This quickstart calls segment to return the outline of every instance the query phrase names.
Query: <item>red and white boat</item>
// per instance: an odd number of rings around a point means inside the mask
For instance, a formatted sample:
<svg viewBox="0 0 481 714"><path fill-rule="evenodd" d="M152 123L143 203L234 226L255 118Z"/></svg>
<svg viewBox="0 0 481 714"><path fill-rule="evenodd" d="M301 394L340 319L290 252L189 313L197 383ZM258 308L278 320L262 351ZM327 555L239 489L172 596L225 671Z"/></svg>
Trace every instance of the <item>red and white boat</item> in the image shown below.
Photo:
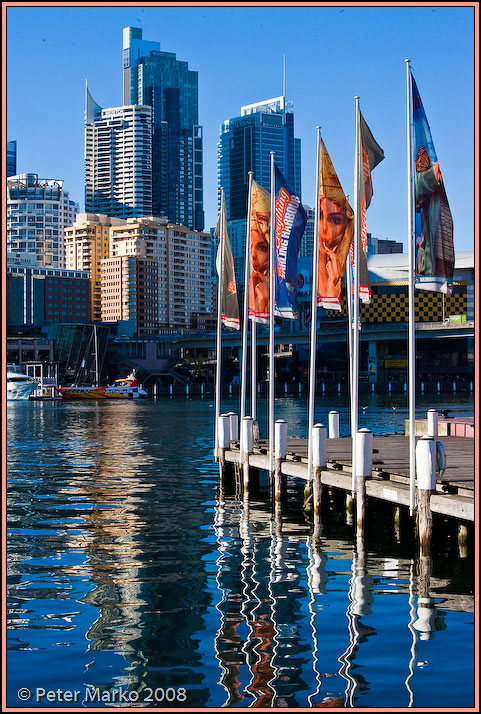
<svg viewBox="0 0 481 714"><path fill-rule="evenodd" d="M138 381L133 374L127 377L115 380L112 385L104 386L71 386L57 388L63 399L136 399L142 397L147 396L147 392L139 386Z"/></svg>

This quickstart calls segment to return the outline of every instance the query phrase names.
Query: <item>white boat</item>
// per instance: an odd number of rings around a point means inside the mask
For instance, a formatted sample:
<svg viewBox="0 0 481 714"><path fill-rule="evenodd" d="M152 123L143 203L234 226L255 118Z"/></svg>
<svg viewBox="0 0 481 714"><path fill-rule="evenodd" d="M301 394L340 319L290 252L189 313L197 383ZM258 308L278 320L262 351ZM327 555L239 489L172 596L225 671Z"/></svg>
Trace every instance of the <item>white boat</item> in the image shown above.
<svg viewBox="0 0 481 714"><path fill-rule="evenodd" d="M29 398L38 387L38 383L27 375L17 371L12 367L7 365L7 400L28 400Z"/></svg>

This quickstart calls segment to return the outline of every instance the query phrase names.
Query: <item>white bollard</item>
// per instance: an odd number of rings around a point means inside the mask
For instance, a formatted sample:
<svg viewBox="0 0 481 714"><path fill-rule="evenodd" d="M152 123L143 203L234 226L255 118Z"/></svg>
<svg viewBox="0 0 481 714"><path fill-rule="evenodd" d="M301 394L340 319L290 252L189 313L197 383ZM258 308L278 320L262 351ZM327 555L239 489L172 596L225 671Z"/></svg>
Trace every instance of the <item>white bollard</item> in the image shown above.
<svg viewBox="0 0 481 714"><path fill-rule="evenodd" d="M433 436L426 435L420 438L416 445L416 465L417 487L421 490L431 491L435 489L436 467L436 442Z"/></svg>
<svg viewBox="0 0 481 714"><path fill-rule="evenodd" d="M372 431L366 428L361 428L356 435L356 475L367 478L371 477L372 473L373 443L373 435Z"/></svg>
<svg viewBox="0 0 481 714"><path fill-rule="evenodd" d="M438 437L438 412L434 409L430 409L427 413L427 436Z"/></svg>
<svg viewBox="0 0 481 714"><path fill-rule="evenodd" d="M329 412L329 439L335 438L339 438L339 413L334 410Z"/></svg>
<svg viewBox="0 0 481 714"><path fill-rule="evenodd" d="M324 469L327 463L326 440L326 428L323 424L319 423L312 426L312 456L314 469Z"/></svg>
<svg viewBox="0 0 481 714"><path fill-rule="evenodd" d="M220 414L218 421L218 449L229 449L231 436L231 425L230 416L227 414Z"/></svg>
<svg viewBox="0 0 481 714"><path fill-rule="evenodd" d="M284 420L280 419L275 422L275 446L274 451L275 455L275 459L279 459L284 460L287 454L287 441L288 423Z"/></svg>
<svg viewBox="0 0 481 714"><path fill-rule="evenodd" d="M249 416L245 416L242 421L241 425L242 435L243 452L246 454L251 454L253 451L253 445L254 441L253 430L254 422L253 418Z"/></svg>
<svg viewBox="0 0 481 714"><path fill-rule="evenodd" d="M230 439L233 441L237 441L239 438L239 429L238 418L237 414L231 411L227 413L230 418L231 430L231 434Z"/></svg>

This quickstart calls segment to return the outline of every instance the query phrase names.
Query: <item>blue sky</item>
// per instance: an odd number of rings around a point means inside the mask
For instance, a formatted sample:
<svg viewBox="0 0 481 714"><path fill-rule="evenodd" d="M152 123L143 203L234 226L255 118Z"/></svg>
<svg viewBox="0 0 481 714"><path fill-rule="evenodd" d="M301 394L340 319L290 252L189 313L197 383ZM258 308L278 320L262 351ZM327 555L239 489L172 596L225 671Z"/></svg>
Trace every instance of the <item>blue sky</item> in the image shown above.
<svg viewBox="0 0 481 714"><path fill-rule="evenodd" d="M385 159L373 172L374 196L367 215L368 229L374 236L402 241L407 251L406 58L410 61L430 125L453 217L455 250L474 250L474 178L477 167L474 157L475 61L474 8L456 5L387 7L307 6L186 7L109 5L105 7L87 7L81 4L75 7L7 7L7 140L18 140L17 172L33 171L43 178L63 179L72 199L84 207L83 171L85 79L95 100L104 108L122 105L122 29L128 25L143 28L143 39L160 42L162 50L173 52L199 74L199 120L204 132L204 204L207 229L215 225L217 209L217 145L221 121L240 115L240 106L282 94L283 55L286 59L286 96L293 102L295 134L302 141L302 200L312 207L315 195L316 126L322 126L322 135L346 194L353 195L355 96L359 94L361 110L376 140L384 150Z"/></svg>

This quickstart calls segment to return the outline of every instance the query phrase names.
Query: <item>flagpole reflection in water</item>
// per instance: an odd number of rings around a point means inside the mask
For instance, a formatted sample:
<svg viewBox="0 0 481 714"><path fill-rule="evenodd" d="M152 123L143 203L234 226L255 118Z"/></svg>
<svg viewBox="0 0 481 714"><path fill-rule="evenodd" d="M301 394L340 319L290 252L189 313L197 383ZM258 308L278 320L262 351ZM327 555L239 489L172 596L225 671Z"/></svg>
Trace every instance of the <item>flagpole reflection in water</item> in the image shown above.
<svg viewBox="0 0 481 714"><path fill-rule="evenodd" d="M414 561L411 561L410 567L409 588L409 596L410 618L408 626L412 636L412 644L410 649L411 655L408 668L409 669L409 673L405 681L409 696L408 708L414 707L414 693L411 686L411 680L414 674L414 668L417 656L417 632L413 625L416 618L415 597L414 574Z"/></svg>
<svg viewBox="0 0 481 714"><path fill-rule="evenodd" d="M355 676L350 672L354 666L353 662L362 639L360 618L372 614L373 590L372 578L367 569L365 543L362 537L357 537L353 550L352 567L352 576L350 581L349 596L350 603L347 610L348 628L350 639L350 644L347 650L339 659L343 664L339 672L347 681L347 685L345 693L347 703L351 706L355 707L355 696L360 688L360 676ZM371 635L374 631L366 633Z"/></svg>
<svg viewBox="0 0 481 714"><path fill-rule="evenodd" d="M317 597L326 594L326 585L328 580L325 568L327 561L327 556L323 551L320 542L320 534L319 531L313 536L308 536L307 540L308 558L308 564L306 569L308 586L310 595L309 605L308 607L311 614L310 620L310 624L312 631L313 647L312 652L312 666L315 676L315 680L317 684L316 690L308 696L308 700L311 707L316 705L314 698L319 695L322 684L321 674L318 670L318 665L319 641L316 620L316 607Z"/></svg>

